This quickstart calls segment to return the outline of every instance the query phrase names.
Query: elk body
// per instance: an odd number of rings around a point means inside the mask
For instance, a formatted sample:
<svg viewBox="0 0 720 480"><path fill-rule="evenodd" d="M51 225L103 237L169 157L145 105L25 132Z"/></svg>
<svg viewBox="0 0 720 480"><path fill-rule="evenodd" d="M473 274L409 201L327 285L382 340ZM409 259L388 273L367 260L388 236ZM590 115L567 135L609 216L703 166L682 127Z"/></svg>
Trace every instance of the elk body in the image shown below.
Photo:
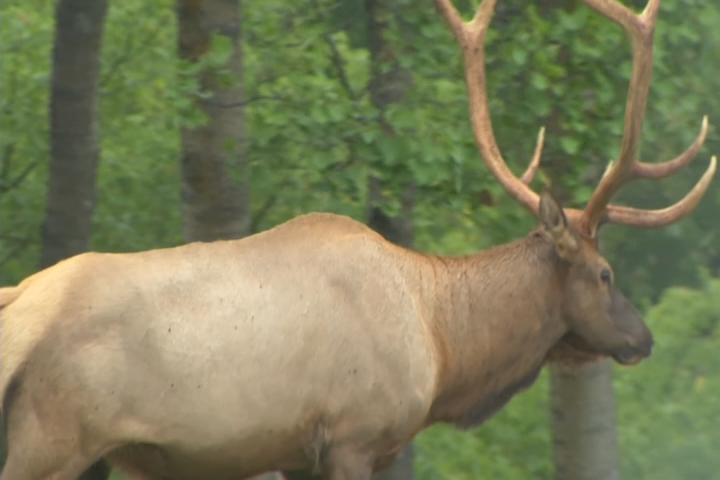
<svg viewBox="0 0 720 480"><path fill-rule="evenodd" d="M372 471L383 467L419 430L435 422L451 422L463 428L479 425L535 379L546 361L610 356L621 364L633 364L650 355L653 338L640 316L614 285L610 267L597 250L597 232L602 220L647 227L666 225L691 212L707 188L715 171L715 158L694 189L678 203L663 210L647 211L607 204L615 191L631 177L665 177L689 162L702 145L707 129L706 120L695 143L678 158L653 165L635 160L650 76L653 25L659 1L652 0L640 16L609 0L583 0L624 27L633 39L634 59L621 152L583 210L562 209L547 191L537 195L527 186L540 159L542 133L528 171L520 178L514 177L501 158L492 134L485 92L483 41L495 1L484 0L472 21L464 23L448 0L435 0L463 50L474 135L484 159L505 190L539 218L539 226L522 239L463 257L429 256L395 246L361 224L343 216L319 213L302 216L262 233L240 240L203 243L130 254L82 254L35 274L17 286L1 289L2 325L0 392L10 451L1 480L73 480L100 457L140 479L240 479L265 471L282 470L290 479L369 480Z"/></svg>

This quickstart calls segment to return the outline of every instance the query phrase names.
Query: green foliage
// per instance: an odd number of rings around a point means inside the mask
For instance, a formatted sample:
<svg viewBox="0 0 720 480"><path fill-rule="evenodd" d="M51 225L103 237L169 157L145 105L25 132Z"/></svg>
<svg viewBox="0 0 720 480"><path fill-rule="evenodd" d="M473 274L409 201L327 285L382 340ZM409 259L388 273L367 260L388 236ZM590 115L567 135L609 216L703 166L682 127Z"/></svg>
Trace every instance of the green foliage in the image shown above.
<svg viewBox="0 0 720 480"><path fill-rule="evenodd" d="M159 2L135 2L111 3L108 11L102 55L100 112L101 158L98 173L98 196L93 228L92 248L100 250L128 251L181 244L179 197L179 113L172 106L177 81L175 31L167 26L174 25L173 1L163 0Z"/></svg>
<svg viewBox="0 0 720 480"><path fill-rule="evenodd" d="M632 370L618 368L616 374L616 388L621 451L629 453L623 456L624 478L650 478L659 480L685 478L720 479L720 458L716 455L720 444L720 419L718 401L720 397L720 279L708 279L701 288L696 290L680 287L669 288L663 295L659 303L648 311L646 317L656 335L656 347L652 357Z"/></svg>
<svg viewBox="0 0 720 480"><path fill-rule="evenodd" d="M48 135L47 116L49 65L48 61L52 40L52 5L47 2L3 2L0 12L2 20L0 31L0 73L2 77L0 84L0 153L1 157L0 176L0 256L3 283L11 283L20 279L34 269L39 260L38 244L46 178L46 164L44 160L48 155Z"/></svg>
<svg viewBox="0 0 720 480"><path fill-rule="evenodd" d="M212 96L212 92L202 90L200 76L210 76L214 79L214 83L221 87L232 86L236 81L235 76L227 66L227 63L233 55L233 42L229 37L215 33L211 36L209 50L196 61L177 59L176 69L177 77L175 84L170 86L168 92L172 99L177 114L178 126L188 128L192 128L204 125L208 121L208 117L198 106L196 100L201 99L207 99Z"/></svg>
<svg viewBox="0 0 720 480"><path fill-rule="evenodd" d="M390 213L398 209L397 194L410 178L417 184L416 246L443 252L464 252L522 235L534 221L503 192L481 162L470 130L460 56L446 25L439 18L431 3L397 2L398 16L390 19L388 39L413 78L402 101L384 111L385 122L395 135L384 134L368 96L370 66L363 23L348 22L342 11L364 10L349 0L336 4L331 0L295 2L272 0L244 10L244 52L248 146L256 231L308 210L329 210L363 217L368 173L382 178ZM578 206L584 201L618 146L630 56L629 46L620 29L581 5L565 10L510 1L499 4L488 39L487 60L489 95L498 144L514 172L522 172L532 151L538 127L547 125L543 163L534 186L549 178L565 199ZM204 61L191 68L176 60L173 10L170 1L148 4L132 1L110 6L104 43L100 126L102 153L94 248L124 250L179 243L177 183L178 128L206 121L190 99L201 94L196 78L200 70L221 64L230 53L227 41L217 37ZM12 146L11 172L20 173L33 162L40 162L23 184L2 196L2 219L8 233L0 241L12 260L3 262L3 274L9 283L32 271L42 213L47 152L47 82L52 29L52 10L46 2L31 9L26 2L3 2L3 102L1 152ZM714 20L719 14L712 2L696 1L690 9L677 0L666 0L659 18L655 75L645 129L643 159L668 158L685 148L694 135L701 116L718 103L710 58L720 43ZM689 220L664 230L632 233L638 241L627 241L628 229L607 229L604 241L622 287L638 302L653 300L671 281L696 285L695 264L706 264L715 274L720 267L717 216L720 189L715 184ZM680 197L698 177L708 152L720 152L720 143L712 126L707 145L687 172L662 182L643 182L621 193L620 199L642 206L662 206ZM464 239L446 246L444 236ZM664 251L687 252L669 259Z"/></svg>
<svg viewBox="0 0 720 480"><path fill-rule="evenodd" d="M172 103L172 90L176 82L174 17L171 0L159 2L124 2L110 5L103 42L99 105L101 157L98 173L97 207L94 215L92 245L94 249L116 251L138 250L181 243L179 222L178 117ZM0 258L3 284L15 283L35 270L39 255L39 236L44 207L49 139L47 106L50 59L54 28L52 2L5 1L1 6L0 51L2 62L0 137L2 195L0 199Z"/></svg>
<svg viewBox="0 0 720 480"><path fill-rule="evenodd" d="M549 383L547 373L543 373L533 387L513 399L508 406L481 427L467 431L460 431L451 426L441 425L434 426L422 432L415 440L416 449L415 471L417 480L443 479L462 480L491 479L553 479L551 440L549 425Z"/></svg>

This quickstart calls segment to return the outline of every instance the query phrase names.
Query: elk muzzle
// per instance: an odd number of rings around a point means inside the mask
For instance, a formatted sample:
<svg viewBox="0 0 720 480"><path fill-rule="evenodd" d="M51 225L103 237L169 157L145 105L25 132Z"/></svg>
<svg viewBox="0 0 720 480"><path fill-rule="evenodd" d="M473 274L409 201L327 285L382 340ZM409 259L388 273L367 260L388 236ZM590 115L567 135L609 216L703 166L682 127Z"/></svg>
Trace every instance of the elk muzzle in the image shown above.
<svg viewBox="0 0 720 480"><path fill-rule="evenodd" d="M638 342L629 343L627 347L618 351L618 352L612 355L613 359L617 362L623 365L634 365L646 358L651 354L653 343L653 339L652 335L649 331L647 337Z"/></svg>
<svg viewBox="0 0 720 480"><path fill-rule="evenodd" d="M619 346L613 350L610 354L614 360L623 365L633 365L650 356L654 342L652 334L642 318L635 308L630 302L617 288L613 288L611 293L612 297L612 316L618 329L624 333L625 341Z"/></svg>

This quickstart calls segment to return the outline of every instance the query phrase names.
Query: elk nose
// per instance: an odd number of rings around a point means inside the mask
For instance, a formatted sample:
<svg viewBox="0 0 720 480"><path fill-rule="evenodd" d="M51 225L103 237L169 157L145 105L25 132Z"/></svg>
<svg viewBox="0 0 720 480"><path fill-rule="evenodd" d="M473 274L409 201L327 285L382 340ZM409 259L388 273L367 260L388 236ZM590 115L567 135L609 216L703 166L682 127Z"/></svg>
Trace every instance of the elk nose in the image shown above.
<svg viewBox="0 0 720 480"><path fill-rule="evenodd" d="M636 346L637 352L645 357L650 356L654 343L653 335L648 332L648 335L639 342Z"/></svg>

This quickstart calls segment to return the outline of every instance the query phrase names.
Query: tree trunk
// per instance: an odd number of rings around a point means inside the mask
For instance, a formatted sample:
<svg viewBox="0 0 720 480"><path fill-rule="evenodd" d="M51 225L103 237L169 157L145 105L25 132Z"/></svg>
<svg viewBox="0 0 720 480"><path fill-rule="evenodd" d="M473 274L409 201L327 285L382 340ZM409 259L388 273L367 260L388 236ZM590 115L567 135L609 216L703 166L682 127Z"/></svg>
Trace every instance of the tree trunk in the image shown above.
<svg viewBox="0 0 720 480"><path fill-rule="evenodd" d="M550 371L552 398L552 422L555 474L556 480L616 480L620 478L618 453L616 439L614 394L612 382L612 365L610 359L584 366L579 370L569 370L559 366L552 367Z"/></svg>
<svg viewBox="0 0 720 480"><path fill-rule="evenodd" d="M243 99L240 0L178 0L176 6L178 21L178 46L180 58L194 63L201 62L210 51L212 36L219 35L229 39L232 45L232 54L224 67L230 72L233 78L228 86L219 78L217 73L206 67L200 74L199 83L203 92L210 94L208 98L195 97L195 103L208 119L205 125L198 127L183 127L181 133L181 153L183 233L186 241L210 241L218 239L240 238L248 234L250 223L248 178L244 150L244 122ZM229 172L241 180L232 181Z"/></svg>
<svg viewBox="0 0 720 480"><path fill-rule="evenodd" d="M55 7L55 33L52 57L52 74L50 84L50 153L48 185L45 214L41 230L41 249L40 268L46 268L64 259L86 251L90 243L92 215L94 210L96 174L99 155L99 145L97 133L97 98L100 63L100 52L108 0L57 0ZM102 462L98 462L81 476L81 480L105 480L110 469ZM4 464L5 454L3 450L0 464ZM5 444L4 437L0 443Z"/></svg>
<svg viewBox="0 0 720 480"><path fill-rule="evenodd" d="M100 61L99 57L107 4L107 0L59 0L56 4L56 27L52 60L52 70L50 100L50 154L49 177L45 216L42 227L42 248L40 266L44 268L88 249L91 230L91 221L95 203L95 184L99 150L97 132L96 109Z"/></svg>

